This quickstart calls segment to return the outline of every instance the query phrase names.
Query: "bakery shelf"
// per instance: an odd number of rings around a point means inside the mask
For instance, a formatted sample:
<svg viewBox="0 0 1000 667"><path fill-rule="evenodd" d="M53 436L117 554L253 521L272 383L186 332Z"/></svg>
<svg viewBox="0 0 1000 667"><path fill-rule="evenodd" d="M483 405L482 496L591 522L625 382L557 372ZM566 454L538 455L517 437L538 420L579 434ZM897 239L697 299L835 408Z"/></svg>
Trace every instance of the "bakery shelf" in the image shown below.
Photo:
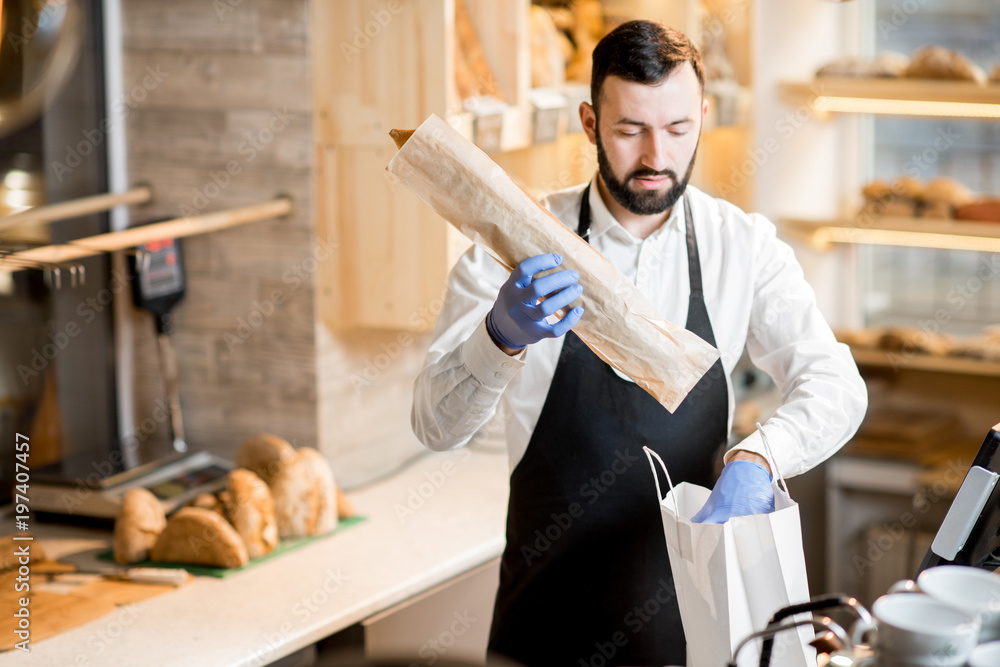
<svg viewBox="0 0 1000 667"><path fill-rule="evenodd" d="M856 363L863 367L889 368L895 371L904 370L912 370L993 377L1000 377L1000 362L957 357L939 356L906 352L889 352L883 350L851 346L851 351Z"/></svg>
<svg viewBox="0 0 1000 667"><path fill-rule="evenodd" d="M782 219L782 230L789 237L802 241L819 250L829 250L835 244L865 244L992 252L1000 252L1000 223L964 221L924 218L888 217L860 217L852 221L848 220L821 221L797 219Z"/></svg>
<svg viewBox="0 0 1000 667"><path fill-rule="evenodd" d="M819 114L838 113L867 113L902 116L955 117L978 119L1000 119L1000 82L981 86L971 82L921 79L886 79L822 78L807 82L786 82L779 85L779 93L783 100L793 105L805 104Z"/></svg>
<svg viewBox="0 0 1000 667"><path fill-rule="evenodd" d="M68 265L80 259L101 254L130 249L150 242L167 238L179 238L223 230L252 222L289 216L293 210L292 200L286 196L279 196L273 200L243 207L205 213L191 217L184 217L54 244L46 245L3 255L0 259L0 271L15 271L27 268L47 268Z"/></svg>

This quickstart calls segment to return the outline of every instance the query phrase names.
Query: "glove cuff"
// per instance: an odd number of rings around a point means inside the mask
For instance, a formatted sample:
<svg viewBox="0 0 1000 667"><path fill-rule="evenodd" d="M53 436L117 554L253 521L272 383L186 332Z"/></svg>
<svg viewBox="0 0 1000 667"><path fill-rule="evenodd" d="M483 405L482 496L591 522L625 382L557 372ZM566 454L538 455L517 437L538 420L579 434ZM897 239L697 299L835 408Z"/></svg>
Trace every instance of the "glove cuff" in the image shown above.
<svg viewBox="0 0 1000 667"><path fill-rule="evenodd" d="M772 475L761 465L752 461L746 460L736 460L734 461L730 461L726 466L731 466L738 465L748 471L755 473L757 472L752 469L745 466L752 466L768 477L769 482L773 481Z"/></svg>
<svg viewBox="0 0 1000 667"><path fill-rule="evenodd" d="M496 343L508 348L516 350L523 350L527 345L521 345L513 344L500 333L493 323L494 309L491 309L488 314L486 320L486 325L487 331Z"/></svg>

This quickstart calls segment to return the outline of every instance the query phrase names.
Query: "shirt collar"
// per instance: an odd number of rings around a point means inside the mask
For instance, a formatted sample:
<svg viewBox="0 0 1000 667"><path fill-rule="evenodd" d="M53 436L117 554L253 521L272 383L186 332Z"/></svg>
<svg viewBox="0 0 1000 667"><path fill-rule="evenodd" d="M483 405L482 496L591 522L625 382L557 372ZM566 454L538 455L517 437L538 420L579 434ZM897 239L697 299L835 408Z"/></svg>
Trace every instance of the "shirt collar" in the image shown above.
<svg viewBox="0 0 1000 667"><path fill-rule="evenodd" d="M590 239L594 239L606 233L612 233L619 241L629 242L636 245L640 244L644 241L633 236L614 218L601 197L598 187L597 174L591 180L588 194L591 213ZM650 235L646 240L656 239L664 235L666 230L685 230L683 197L674 205L668 218L663 225Z"/></svg>

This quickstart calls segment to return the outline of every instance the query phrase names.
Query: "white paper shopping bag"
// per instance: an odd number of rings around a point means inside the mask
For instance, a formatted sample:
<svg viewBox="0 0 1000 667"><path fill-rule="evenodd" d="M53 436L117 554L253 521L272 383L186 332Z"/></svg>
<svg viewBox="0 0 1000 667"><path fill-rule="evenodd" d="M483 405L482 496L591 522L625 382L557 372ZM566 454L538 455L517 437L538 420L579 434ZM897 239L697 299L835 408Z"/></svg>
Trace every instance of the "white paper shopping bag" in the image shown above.
<svg viewBox="0 0 1000 667"><path fill-rule="evenodd" d="M789 605L808 601L809 597L798 507L788 494L784 481L773 464L775 509L773 513L733 518L723 524L695 524L689 520L704 505L710 494L710 489L687 483L673 485L663 462L655 452L644 447L654 474L666 542L687 644L687 667L719 667L727 664L740 641L753 632L763 629L776 611ZM813 637L810 629L803 627L796 632L781 633L775 638L771 664L780 667L815 667L815 651L807 644ZM756 667L759 663L759 644L744 647L739 656L738 667ZM654 459L660 462L671 490L662 497Z"/></svg>

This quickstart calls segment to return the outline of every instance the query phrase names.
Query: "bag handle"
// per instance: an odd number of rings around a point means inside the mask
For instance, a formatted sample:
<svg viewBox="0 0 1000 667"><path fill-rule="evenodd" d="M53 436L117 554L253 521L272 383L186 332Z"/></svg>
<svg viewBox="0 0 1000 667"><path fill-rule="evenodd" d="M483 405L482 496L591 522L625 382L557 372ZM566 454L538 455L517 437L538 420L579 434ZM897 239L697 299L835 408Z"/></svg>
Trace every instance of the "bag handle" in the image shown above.
<svg viewBox="0 0 1000 667"><path fill-rule="evenodd" d="M656 469L653 463L653 457L658 461L665 475L671 492L675 489L664 462L658 454L647 446L642 447L647 456L651 469L656 487L658 503L662 501L665 497L661 490ZM675 514L680 517L678 504L675 495L673 499Z"/></svg>
<svg viewBox="0 0 1000 667"><path fill-rule="evenodd" d="M756 427L767 454L768 462L775 474L775 478L779 483L779 487L784 491L786 495L790 495L784 478L781 474L777 464L776 460L770 447L766 436L761 424L757 421Z"/></svg>

